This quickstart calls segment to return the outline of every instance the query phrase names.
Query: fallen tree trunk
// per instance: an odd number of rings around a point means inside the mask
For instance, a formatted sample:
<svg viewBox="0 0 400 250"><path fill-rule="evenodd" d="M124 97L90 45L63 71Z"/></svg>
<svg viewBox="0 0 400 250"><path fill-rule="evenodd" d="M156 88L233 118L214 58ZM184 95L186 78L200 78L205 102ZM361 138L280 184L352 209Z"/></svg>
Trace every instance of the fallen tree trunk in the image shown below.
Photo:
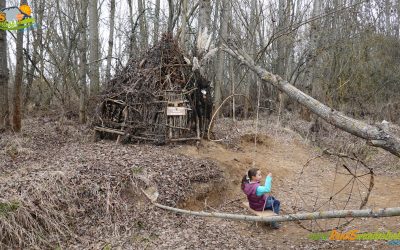
<svg viewBox="0 0 400 250"><path fill-rule="evenodd" d="M226 45L221 48L233 57L249 67L253 71L265 82L271 84L287 95L292 99L297 101L302 105L306 107L312 112L334 126L354 135L366 140L369 145L382 148L399 157L400 157L400 139L394 135L377 126L370 125L366 123L349 117L340 112L329 107L301 91L279 76L271 73L255 64L251 57L243 52L240 53L236 50L229 48Z"/></svg>
<svg viewBox="0 0 400 250"><path fill-rule="evenodd" d="M156 206L163 209L178 213L186 214L195 216L206 217L244 221L269 222L283 222L287 221L310 220L324 219L339 218L349 218L372 217L376 218L379 217L383 217L400 216L400 207L378 209L378 210L367 209L361 210L337 210L316 212L306 213L302 213L265 217L245 215L212 212L212 213L200 211L193 211L181 209L176 208L167 206L157 203L152 203Z"/></svg>

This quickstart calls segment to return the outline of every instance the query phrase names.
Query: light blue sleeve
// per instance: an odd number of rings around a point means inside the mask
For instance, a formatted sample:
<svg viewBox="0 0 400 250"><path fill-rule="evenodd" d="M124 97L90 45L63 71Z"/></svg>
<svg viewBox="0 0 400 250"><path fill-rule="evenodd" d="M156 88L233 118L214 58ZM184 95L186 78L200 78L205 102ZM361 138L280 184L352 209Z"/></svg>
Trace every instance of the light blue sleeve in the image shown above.
<svg viewBox="0 0 400 250"><path fill-rule="evenodd" d="M267 193L271 192L272 181L272 177L268 176L267 176L265 180L265 186L258 186L256 190L256 194L257 196L261 196L265 193Z"/></svg>

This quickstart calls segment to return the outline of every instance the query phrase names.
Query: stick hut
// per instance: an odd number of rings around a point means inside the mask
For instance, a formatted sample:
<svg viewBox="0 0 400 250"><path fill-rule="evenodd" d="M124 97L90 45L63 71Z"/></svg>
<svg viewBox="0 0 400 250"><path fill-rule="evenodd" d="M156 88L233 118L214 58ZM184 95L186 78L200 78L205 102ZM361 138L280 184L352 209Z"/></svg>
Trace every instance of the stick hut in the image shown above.
<svg viewBox="0 0 400 250"><path fill-rule="evenodd" d="M147 51L143 58L139 60L130 59L127 64L113 79L108 82L107 88L102 95L96 110L95 124L96 137L103 137L116 138L118 142L122 140L126 142L133 141L149 141L157 143L163 143L175 141L198 140L205 133L209 123L212 107L210 88L210 82L202 76L198 70L193 71L189 61L184 55L175 39L169 34L164 34L160 42Z"/></svg>

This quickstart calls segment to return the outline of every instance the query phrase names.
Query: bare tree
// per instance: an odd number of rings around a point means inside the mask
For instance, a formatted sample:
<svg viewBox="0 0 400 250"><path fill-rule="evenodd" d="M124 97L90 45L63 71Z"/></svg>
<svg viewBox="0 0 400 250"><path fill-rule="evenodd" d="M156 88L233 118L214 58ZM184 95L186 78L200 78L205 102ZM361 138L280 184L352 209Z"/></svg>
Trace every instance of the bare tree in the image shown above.
<svg viewBox="0 0 400 250"><path fill-rule="evenodd" d="M210 32L211 18L211 1L209 0L200 0L200 5L198 23L198 30L199 34L203 32L206 27Z"/></svg>
<svg viewBox="0 0 400 250"><path fill-rule="evenodd" d="M110 28L108 42L107 62L106 69L106 81L107 83L110 79L111 77L111 63L113 51L114 39L114 33L115 13L115 0L110 0Z"/></svg>
<svg viewBox="0 0 400 250"><path fill-rule="evenodd" d="M140 42L141 50L145 51L147 47L148 43L148 39L147 38L148 36L146 18L146 11L145 4L144 0L138 0L138 6L139 18L140 36Z"/></svg>
<svg viewBox="0 0 400 250"><path fill-rule="evenodd" d="M9 127L9 113L8 92L8 86L9 74L7 62L7 40L6 31L0 29L0 130L4 129ZM0 0L0 9L6 7L5 0Z"/></svg>
<svg viewBox="0 0 400 250"><path fill-rule="evenodd" d="M21 101L22 88L23 74L23 67L24 63L23 58L23 46L24 30L18 30L17 33L16 56L16 67L14 83L13 106L13 112L12 127L15 132L20 132L22 124L21 123L22 118ZM27 4L27 0L21 0L20 4Z"/></svg>
<svg viewBox="0 0 400 250"><path fill-rule="evenodd" d="M91 94L97 94L100 90L100 82L99 69L100 65L99 60L100 59L99 52L99 27L98 9L97 0L90 0L89 5L89 38L90 44L89 49L90 47L89 60L90 58L89 67L90 89Z"/></svg>
<svg viewBox="0 0 400 250"><path fill-rule="evenodd" d="M397 9L397 21L395 27L395 33L397 38L400 38L400 0L397 0L396 11Z"/></svg>
<svg viewBox="0 0 400 250"><path fill-rule="evenodd" d="M167 29L169 33L172 33L173 31L173 25L175 4L173 0L168 0L169 11L168 18L168 27Z"/></svg>
<svg viewBox="0 0 400 250"><path fill-rule="evenodd" d="M86 80L87 70L87 58L86 54L87 48L87 18L88 4L88 0L83 0L79 3L81 5L79 18L80 28L81 41L79 45L80 68L79 73L79 83L80 88L79 103L79 119L80 123L86 123L87 117L86 111L87 107L87 84Z"/></svg>
<svg viewBox="0 0 400 250"><path fill-rule="evenodd" d="M187 21L188 3L188 1L186 0L182 0L182 4L181 19L181 26L180 41L180 45L185 51L186 49L186 45Z"/></svg>
<svg viewBox="0 0 400 250"><path fill-rule="evenodd" d="M43 34L43 28L42 30L43 24L44 4L43 0L35 1L34 0L33 5L35 10L34 14L36 19L37 29L32 31L33 35L33 46L31 63L28 75L27 76L27 83L25 91L24 102L24 107L28 103L34 78L34 75L40 58L39 50L41 46ZM29 54L28 52L26 58L29 59ZM29 48L29 44L27 44L27 48ZM29 34L28 37L29 40ZM28 67L28 62L27 65Z"/></svg>
<svg viewBox="0 0 400 250"><path fill-rule="evenodd" d="M129 41L129 58L133 57L134 56L134 52L136 49L137 44L136 43L136 33L135 35L136 29L136 22L134 21L133 8L132 0L127 0L129 8L129 20L130 24Z"/></svg>
<svg viewBox="0 0 400 250"><path fill-rule="evenodd" d="M217 60L217 64L216 81L214 85L214 104L217 109L220 105L222 97L221 89L223 85L224 78L223 75L225 71L224 69L225 65L225 59L224 54L222 50L218 50ZM228 15L230 12L230 6L231 2L227 0L222 0L221 16L220 27L219 42L219 46L223 44L226 40L228 35L228 23L229 19Z"/></svg>
<svg viewBox="0 0 400 250"><path fill-rule="evenodd" d="M155 44L158 40L159 35L160 19L160 0L156 0L155 5L154 16L155 16L154 20L153 39L153 44Z"/></svg>

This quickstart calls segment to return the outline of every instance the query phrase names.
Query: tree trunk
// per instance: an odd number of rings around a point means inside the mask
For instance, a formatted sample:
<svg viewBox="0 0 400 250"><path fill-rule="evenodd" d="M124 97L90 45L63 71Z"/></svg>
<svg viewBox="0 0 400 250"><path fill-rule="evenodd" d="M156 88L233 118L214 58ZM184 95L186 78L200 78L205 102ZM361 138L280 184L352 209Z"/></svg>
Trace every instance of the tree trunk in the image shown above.
<svg viewBox="0 0 400 250"><path fill-rule="evenodd" d="M400 139L379 127L367 124L361 121L348 117L341 113L327 106L296 88L279 76L275 75L256 65L249 55L243 53L240 55L238 51L225 47L222 48L233 57L237 59L242 63L246 65L253 71L265 82L273 85L283 92L288 95L288 97L298 102L307 108L313 113L327 122L343 130L361 138L366 139L369 145L382 148L395 155L400 157Z"/></svg>
<svg viewBox="0 0 400 250"><path fill-rule="evenodd" d="M130 26L129 45L129 58L130 58L134 57L137 50L136 30L136 24L134 20L133 13L133 11L132 0L127 0L129 8L129 18Z"/></svg>
<svg viewBox="0 0 400 250"><path fill-rule="evenodd" d="M87 48L87 18L88 4L88 0L82 0L81 3L80 26L81 37L81 41L78 46L79 52L80 61L79 74L79 84L80 88L79 99L79 120L82 124L86 123L87 119L87 112L86 114L87 106L87 85L86 81L87 69L88 68L87 63L87 58L86 54ZM111 5L113 5L114 0L111 0ZM110 25L112 30L113 26Z"/></svg>
<svg viewBox="0 0 400 250"><path fill-rule="evenodd" d="M21 101L22 88L23 74L23 68L24 64L23 57L23 40L24 30L17 30L16 57L16 62L15 79L13 99L13 112L12 127L15 132L21 132L21 122L22 118ZM20 4L27 4L27 0L21 0Z"/></svg>
<svg viewBox="0 0 400 250"><path fill-rule="evenodd" d="M317 54L317 50L319 46L320 35L321 27L321 22L319 19L312 22L310 26L310 42L311 60L310 69L308 77L308 81L307 86L311 87L311 93L313 97L318 99L322 98L321 94L322 90L321 83L317 80L316 73L317 69L316 65L318 65ZM322 12L322 5L323 3L319 0L314 0L312 15L314 17L320 15Z"/></svg>
<svg viewBox="0 0 400 250"><path fill-rule="evenodd" d="M320 69L316 66L320 65L319 61L317 54L317 49L319 48L320 42L321 26L321 22L319 19L312 22L310 26L310 42L311 60L309 73L307 83L306 83L308 88L311 88L311 95L315 98L319 100L324 101L323 93L322 88L322 83L317 76ZM318 132L321 125L320 121L318 120L318 116L314 116L309 117L312 121L312 125L309 130L315 131L310 134L315 138L316 132ZM319 16L322 12L323 1L322 3L320 0L314 0L313 5L312 17Z"/></svg>
<svg viewBox="0 0 400 250"><path fill-rule="evenodd" d="M390 19L391 17L391 1L389 0L385 0L385 26L386 36L390 36L392 31Z"/></svg>
<svg viewBox="0 0 400 250"><path fill-rule="evenodd" d="M44 9L44 5L43 1L34 1L33 3L35 12L34 13L36 21L37 28L36 32L32 31L34 35L32 58L31 66L27 77L27 84L25 92L24 101L24 105L25 107L28 103L30 96L31 88L33 83L34 75L37 65L39 56L39 52L38 51L39 47L42 43L43 30L42 29Z"/></svg>
<svg viewBox="0 0 400 250"><path fill-rule="evenodd" d="M248 32L248 36L251 38L247 41L248 45L248 49L250 50L251 55L254 59L257 49L257 41L256 36L255 36L258 24L257 23L257 0L251 0L250 26L249 27ZM245 75L246 74L247 81L245 84L245 96L251 100L253 99L249 97L253 94L251 93L251 89L254 89L254 85L257 85L257 76L253 73L252 72L248 73L246 71ZM245 102L244 105L244 117L248 119L251 102Z"/></svg>
<svg viewBox="0 0 400 250"><path fill-rule="evenodd" d="M211 20L211 1L209 0L200 0L199 19L198 30L198 34L204 33L203 32L206 27L209 31L210 30Z"/></svg>
<svg viewBox="0 0 400 250"><path fill-rule="evenodd" d="M146 15L145 4L144 0L138 0L138 11L140 16L139 18L140 36L140 43L141 49L143 52L147 50L146 49L148 44L147 36L148 37L147 27L146 20Z"/></svg>
<svg viewBox="0 0 400 250"><path fill-rule="evenodd" d="M397 7L396 5L397 13L397 20L395 28L395 33L397 38L400 38L400 0L397 0Z"/></svg>
<svg viewBox="0 0 400 250"><path fill-rule="evenodd" d="M183 50L186 51L186 42L187 18L186 20L188 9L188 1L186 0L182 0L182 4L181 21L181 26L180 41L180 45Z"/></svg>
<svg viewBox="0 0 400 250"><path fill-rule="evenodd" d="M374 218L381 217L385 217L400 216L400 207L387 208L379 209L371 210L373 209L355 210L337 210L316 212L306 213L302 213L283 215L279 215L267 217L236 214L212 212L212 213L201 211L193 211L181 209L163 205L158 203L152 203L157 207L177 213L187 214L190 215L204 217L208 217L244 221L271 222L283 222L288 221L309 220L326 219L337 218L365 218L370 217Z"/></svg>
<svg viewBox="0 0 400 250"><path fill-rule="evenodd" d="M219 9L220 5L220 1L222 0L215 0L214 6L215 6L214 16L213 20L212 29L212 41L216 41L216 39L218 32L218 24L220 24L219 20L220 21L219 17L220 11ZM232 12L228 13L228 16L232 17Z"/></svg>
<svg viewBox="0 0 400 250"><path fill-rule="evenodd" d="M113 51L114 37L114 33L115 13L115 0L110 0L110 29L108 43L107 63L106 70L106 82L108 83L111 77L111 63ZM86 35L86 30L85 33Z"/></svg>
<svg viewBox="0 0 400 250"><path fill-rule="evenodd" d="M9 70L8 71L7 58L8 58L7 53L7 40L6 31L0 29L0 130L9 128L10 123L9 116L8 90ZM5 8L6 4L5 5L5 0L0 0L0 9Z"/></svg>
<svg viewBox="0 0 400 250"><path fill-rule="evenodd" d="M153 44L156 44L158 41L159 33L159 29L160 23L159 25L160 19L160 0L156 0L155 5L155 10L154 17L155 15L154 22L154 27L153 40Z"/></svg>
<svg viewBox="0 0 400 250"><path fill-rule="evenodd" d="M174 11L174 4L173 0L168 0L169 7L168 24L168 32L172 34L173 30Z"/></svg>
<svg viewBox="0 0 400 250"><path fill-rule="evenodd" d="M222 97L221 89L223 85L224 80L223 73L226 71L224 70L225 66L224 63L225 61L223 49L218 51L217 60L217 65L216 80L214 86L214 108L218 108L222 100L221 101ZM219 46L221 46L226 40L228 36L228 13L230 13L229 6L231 2L227 0L222 0L221 19L220 23Z"/></svg>
<svg viewBox="0 0 400 250"><path fill-rule="evenodd" d="M100 66L99 59L99 36L98 17L97 0L90 0L89 5L89 38L90 46L89 44L90 52L89 56L90 60L89 65L90 70L89 74L90 82L90 95L94 95L98 94L100 90L100 86L99 67Z"/></svg>

